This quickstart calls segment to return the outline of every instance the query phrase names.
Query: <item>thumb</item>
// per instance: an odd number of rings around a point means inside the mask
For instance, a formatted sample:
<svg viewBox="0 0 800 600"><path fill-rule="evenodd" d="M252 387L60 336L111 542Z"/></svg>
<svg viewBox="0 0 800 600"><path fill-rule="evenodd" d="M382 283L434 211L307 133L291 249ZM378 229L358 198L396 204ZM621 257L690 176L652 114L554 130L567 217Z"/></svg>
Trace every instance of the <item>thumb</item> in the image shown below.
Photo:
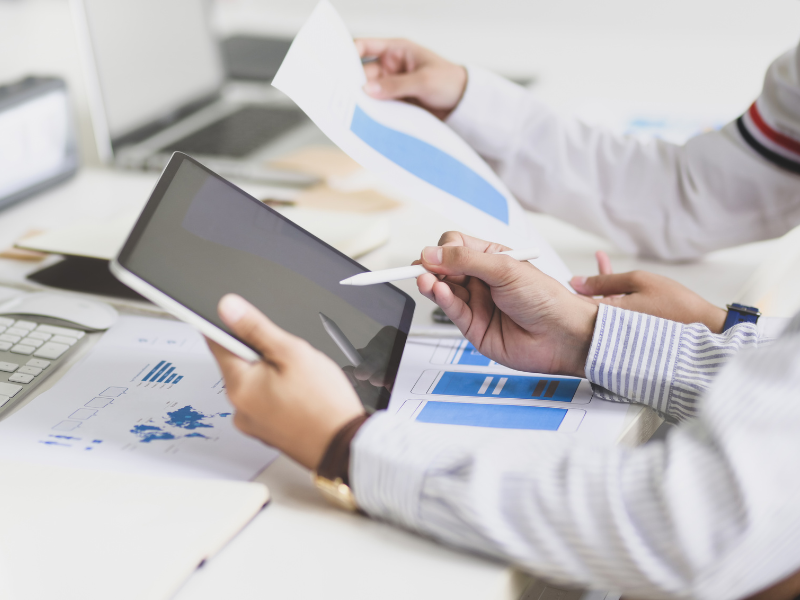
<svg viewBox="0 0 800 600"><path fill-rule="evenodd" d="M621 274L609 274L590 277L573 277L570 282L571 285L579 294L587 296L607 296L621 294L628 294L640 291L631 273L623 273Z"/></svg>
<svg viewBox="0 0 800 600"><path fill-rule="evenodd" d="M440 246L423 248L421 264L432 273L450 276L471 276L476 277L490 286L495 287L505 285L519 273L520 269L524 269L530 266L507 255L488 253L474 250L465 246Z"/></svg>
<svg viewBox="0 0 800 600"><path fill-rule="evenodd" d="M373 98L380 99L389 99L418 98L424 90L424 78L417 70L416 72L393 75L388 75L375 80L369 81L364 87L364 91Z"/></svg>
<svg viewBox="0 0 800 600"><path fill-rule="evenodd" d="M218 312L220 317L236 336L255 349L268 361L275 364L284 364L290 354L294 352L300 339L280 328L251 304L238 295L232 294L227 294L219 301Z"/></svg>

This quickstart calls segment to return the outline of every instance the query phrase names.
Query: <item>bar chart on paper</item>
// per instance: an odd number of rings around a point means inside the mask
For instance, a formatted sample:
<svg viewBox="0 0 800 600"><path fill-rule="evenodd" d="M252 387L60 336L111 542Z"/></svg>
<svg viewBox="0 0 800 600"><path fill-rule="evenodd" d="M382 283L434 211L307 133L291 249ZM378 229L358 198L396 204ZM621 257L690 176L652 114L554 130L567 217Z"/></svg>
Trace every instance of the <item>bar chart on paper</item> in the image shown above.
<svg viewBox="0 0 800 600"><path fill-rule="evenodd" d="M166 360L161 360L153 367L148 371L146 366L144 370L147 373L141 379L139 385L143 383L150 387L158 384L169 384L173 385L177 384L183 379L183 375L178 374L173 364Z"/></svg>
<svg viewBox="0 0 800 600"><path fill-rule="evenodd" d="M367 114L360 106L356 105L349 130L376 151L405 170L433 186L467 203L504 223L509 225L509 213L508 202L501 192L471 168L435 146L408 134L386 126L380 123Z"/></svg>
<svg viewBox="0 0 800 600"><path fill-rule="evenodd" d="M548 376L508 375L426 370L412 389L412 393L423 395L500 398L510 399L539 400L555 402L572 402L580 383L579 379Z"/></svg>

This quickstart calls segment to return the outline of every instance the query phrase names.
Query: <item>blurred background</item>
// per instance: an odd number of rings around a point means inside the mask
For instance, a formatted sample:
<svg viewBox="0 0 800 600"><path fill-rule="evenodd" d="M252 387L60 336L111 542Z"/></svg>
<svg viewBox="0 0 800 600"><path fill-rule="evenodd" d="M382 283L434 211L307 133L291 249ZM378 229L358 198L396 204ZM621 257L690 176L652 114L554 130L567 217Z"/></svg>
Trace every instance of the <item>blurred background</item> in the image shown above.
<svg viewBox="0 0 800 600"><path fill-rule="evenodd" d="M699 128L718 125L742 112L759 92L764 71L773 58L795 44L800 36L800 2L793 0L672 0L668 2L648 0L356 0L333 0L355 35L408 37L458 62L481 65L522 81L531 81L541 95L559 108L620 131L652 129L666 137L683 138ZM81 153L84 165L97 163L80 62L68 0L0 0L0 82L8 82L29 74L64 76L70 86L79 123ZM292 36L307 17L317 0L210 0L214 27L221 37L242 33Z"/></svg>

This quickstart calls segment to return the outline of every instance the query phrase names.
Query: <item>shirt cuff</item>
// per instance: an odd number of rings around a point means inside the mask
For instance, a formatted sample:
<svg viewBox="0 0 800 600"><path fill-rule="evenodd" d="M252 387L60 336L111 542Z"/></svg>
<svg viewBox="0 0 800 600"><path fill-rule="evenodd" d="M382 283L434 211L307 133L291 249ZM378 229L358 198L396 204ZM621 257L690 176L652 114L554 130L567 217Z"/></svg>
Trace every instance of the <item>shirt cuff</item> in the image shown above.
<svg viewBox="0 0 800 600"><path fill-rule="evenodd" d="M417 424L379 410L364 423L352 442L350 460L350 485L359 507L371 516L397 522L411 529L418 529L420 525L419 508L427 468L448 445L437 435L424 436L421 440L418 432L429 425Z"/></svg>
<svg viewBox="0 0 800 600"><path fill-rule="evenodd" d="M663 413L669 413L669 401L675 375L675 367L679 352L683 325L670 321L602 304L599 309L592 341L585 368L586 377L591 382L617 395L632 401L646 404Z"/></svg>
<svg viewBox="0 0 800 600"><path fill-rule="evenodd" d="M525 88L487 70L472 66L467 67L468 77L466 89L458 105L448 117L445 122L482 156L492 159L500 158L509 151L509 142L519 135L521 115L530 110L530 105L537 102Z"/></svg>

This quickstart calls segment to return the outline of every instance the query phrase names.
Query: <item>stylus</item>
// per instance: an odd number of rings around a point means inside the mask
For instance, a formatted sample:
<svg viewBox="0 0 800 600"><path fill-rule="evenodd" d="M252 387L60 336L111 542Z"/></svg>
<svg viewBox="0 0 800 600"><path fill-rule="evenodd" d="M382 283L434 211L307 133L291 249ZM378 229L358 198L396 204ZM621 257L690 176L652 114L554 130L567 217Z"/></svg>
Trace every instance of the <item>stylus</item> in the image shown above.
<svg viewBox="0 0 800 600"><path fill-rule="evenodd" d="M372 285L417 277L428 272L422 265L414 265L412 266L402 267L358 274L349 278L340 281L340 285L361 286ZM504 251L497 254L507 255L518 261L526 261L538 258L540 253L537 247L532 249Z"/></svg>
<svg viewBox="0 0 800 600"><path fill-rule="evenodd" d="M355 368L364 360L358 351L352 344L335 322L320 312L319 315L325 330Z"/></svg>

